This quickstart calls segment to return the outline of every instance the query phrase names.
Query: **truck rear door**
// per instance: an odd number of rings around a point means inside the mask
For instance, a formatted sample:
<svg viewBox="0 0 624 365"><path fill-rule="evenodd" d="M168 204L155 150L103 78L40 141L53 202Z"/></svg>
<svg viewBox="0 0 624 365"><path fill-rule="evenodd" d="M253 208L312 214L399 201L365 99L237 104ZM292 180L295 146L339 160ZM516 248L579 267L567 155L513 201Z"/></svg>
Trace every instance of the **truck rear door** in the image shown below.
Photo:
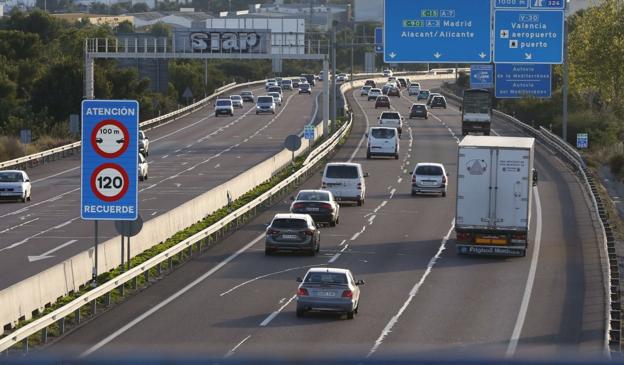
<svg viewBox="0 0 624 365"><path fill-rule="evenodd" d="M496 206L494 214L496 218L495 224L499 227L504 228L525 228L528 222L529 196L529 151L516 149L499 149L496 156L497 164L495 173L497 179L495 201Z"/></svg>
<svg viewBox="0 0 624 365"><path fill-rule="evenodd" d="M492 205L491 192L493 185L491 173L492 169L492 154L490 149L476 148L463 148L459 150L458 169L458 174L456 224L458 226L467 226L486 227L490 226L491 211L494 207Z"/></svg>

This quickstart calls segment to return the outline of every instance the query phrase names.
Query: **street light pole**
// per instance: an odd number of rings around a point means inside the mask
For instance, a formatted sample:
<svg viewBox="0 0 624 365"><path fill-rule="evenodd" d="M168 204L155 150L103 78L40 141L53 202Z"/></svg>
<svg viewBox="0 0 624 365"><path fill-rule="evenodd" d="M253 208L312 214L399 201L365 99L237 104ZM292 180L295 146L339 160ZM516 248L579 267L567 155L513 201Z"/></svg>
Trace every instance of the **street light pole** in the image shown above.
<svg viewBox="0 0 624 365"><path fill-rule="evenodd" d="M563 76L563 83L562 96L563 102L562 109L563 107L562 124L562 139L567 142L568 116L568 99L569 85L568 44L568 23L566 13L564 10L564 43ZM566 9L567 7L567 1L566 3Z"/></svg>

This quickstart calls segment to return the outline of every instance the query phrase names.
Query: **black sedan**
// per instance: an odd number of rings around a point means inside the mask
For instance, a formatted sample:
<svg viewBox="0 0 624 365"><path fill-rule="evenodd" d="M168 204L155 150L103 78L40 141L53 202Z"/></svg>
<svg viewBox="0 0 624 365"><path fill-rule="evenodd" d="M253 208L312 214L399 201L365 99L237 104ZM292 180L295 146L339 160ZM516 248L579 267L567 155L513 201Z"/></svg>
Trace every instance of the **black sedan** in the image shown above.
<svg viewBox="0 0 624 365"><path fill-rule="evenodd" d="M426 105L424 104L412 104L410 111L409 117L410 119L415 118L421 118L428 119L428 110Z"/></svg>
<svg viewBox="0 0 624 365"><path fill-rule="evenodd" d="M326 190L303 190L298 193L290 207L290 212L310 215L316 223L326 223L332 226L334 226L339 223L339 205L335 200L332 193Z"/></svg>

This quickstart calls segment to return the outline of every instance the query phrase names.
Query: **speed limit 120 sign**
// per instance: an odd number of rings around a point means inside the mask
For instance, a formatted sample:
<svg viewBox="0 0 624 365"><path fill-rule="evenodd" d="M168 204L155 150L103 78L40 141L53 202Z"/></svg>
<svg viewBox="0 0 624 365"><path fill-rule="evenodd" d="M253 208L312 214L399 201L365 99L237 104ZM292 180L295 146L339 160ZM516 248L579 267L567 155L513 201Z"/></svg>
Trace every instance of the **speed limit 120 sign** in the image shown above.
<svg viewBox="0 0 624 365"><path fill-rule="evenodd" d="M138 216L138 141L139 109L138 102L131 100L85 100L82 104L82 164L81 177L81 218L87 220L136 220Z"/></svg>

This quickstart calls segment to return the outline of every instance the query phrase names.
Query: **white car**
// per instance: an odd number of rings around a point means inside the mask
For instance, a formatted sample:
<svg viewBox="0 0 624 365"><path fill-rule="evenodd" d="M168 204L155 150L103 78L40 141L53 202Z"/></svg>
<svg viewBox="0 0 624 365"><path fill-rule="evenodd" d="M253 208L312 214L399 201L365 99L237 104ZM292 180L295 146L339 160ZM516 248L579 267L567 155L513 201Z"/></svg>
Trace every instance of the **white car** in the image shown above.
<svg viewBox="0 0 624 365"><path fill-rule="evenodd" d="M366 135L368 138L366 159L370 159L373 156L389 156L395 159L399 159L399 142L397 129L393 127L371 127Z"/></svg>
<svg viewBox="0 0 624 365"><path fill-rule="evenodd" d="M415 167L412 174L411 191L412 196L419 194L439 194L443 197L446 196L448 184L448 176L443 165L439 163L423 162L425 163L418 163Z"/></svg>
<svg viewBox="0 0 624 365"><path fill-rule="evenodd" d="M369 92L372 88L371 86L367 85L366 85L362 87L360 93L361 96L368 96Z"/></svg>
<svg viewBox="0 0 624 365"><path fill-rule="evenodd" d="M336 82L345 82L349 80L349 76L347 74L343 73L339 74L338 74L336 78Z"/></svg>
<svg viewBox="0 0 624 365"><path fill-rule="evenodd" d="M409 96L416 95L418 95L420 91L421 88L419 84L413 84L409 86L408 91Z"/></svg>
<svg viewBox="0 0 624 365"><path fill-rule="evenodd" d="M256 106L256 115L257 115L261 113L268 113L275 114L275 110L276 106L275 104L275 100L272 96L266 95L261 95L263 96L258 96Z"/></svg>
<svg viewBox="0 0 624 365"><path fill-rule="evenodd" d="M267 91L269 87L275 86L279 86L279 85L276 79L268 79L265 84L265 88Z"/></svg>
<svg viewBox="0 0 624 365"><path fill-rule="evenodd" d="M338 163L330 163L326 164L322 179L322 184L321 189L331 191L337 201L354 201L359 206L363 205L365 200L366 186L364 179L368 174L363 172L362 167L359 163L336 162Z"/></svg>
<svg viewBox="0 0 624 365"><path fill-rule="evenodd" d="M397 129L400 137L402 131L402 122L404 118L401 116L399 112L393 111L383 111L378 118L380 126L387 127L392 127Z"/></svg>
<svg viewBox="0 0 624 365"><path fill-rule="evenodd" d="M276 92L268 92L267 95L271 96L274 98L275 102L278 106L281 106L282 104L282 98L280 93Z"/></svg>
<svg viewBox="0 0 624 365"><path fill-rule="evenodd" d="M28 175L23 170L7 170L3 171L0 171L0 200L19 200L23 202L30 201L31 199L31 184Z"/></svg>
<svg viewBox="0 0 624 365"><path fill-rule="evenodd" d="M383 75L384 77L388 77L393 76L393 74L392 70L388 69L384 69L386 70L383 70Z"/></svg>
<svg viewBox="0 0 624 365"><path fill-rule="evenodd" d="M241 96L239 95L231 95L230 98L232 101L233 107L238 108L242 108L243 106L243 100Z"/></svg>
<svg viewBox="0 0 624 365"><path fill-rule="evenodd" d="M367 95L368 95L367 101L373 100L376 100L377 97L383 95L382 90L378 88L371 88Z"/></svg>
<svg viewBox="0 0 624 365"><path fill-rule="evenodd" d="M234 109L233 105L232 100L228 98L229 99L217 99L215 102L215 117L221 115L221 114L233 116L234 114Z"/></svg>
<svg viewBox="0 0 624 365"><path fill-rule="evenodd" d="M139 136L138 140L139 146L139 152L143 153L146 156L150 155L149 154L149 146L150 146L148 137L145 135L144 131L139 131Z"/></svg>
<svg viewBox="0 0 624 365"><path fill-rule="evenodd" d="M148 177L148 164L143 154L139 153L138 164L138 177L140 181L145 181Z"/></svg>

